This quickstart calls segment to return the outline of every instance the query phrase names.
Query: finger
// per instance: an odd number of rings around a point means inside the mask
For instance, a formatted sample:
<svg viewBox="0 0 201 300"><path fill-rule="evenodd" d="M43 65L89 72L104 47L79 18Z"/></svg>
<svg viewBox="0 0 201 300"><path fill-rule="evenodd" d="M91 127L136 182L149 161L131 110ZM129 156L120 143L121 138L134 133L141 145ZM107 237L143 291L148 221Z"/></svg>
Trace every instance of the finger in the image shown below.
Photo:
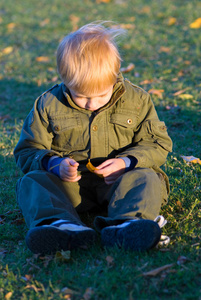
<svg viewBox="0 0 201 300"><path fill-rule="evenodd" d="M62 178L63 181L68 182L76 182L80 180L81 178L81 176L78 176L74 178L69 177L71 178L67 177Z"/></svg>
<svg viewBox="0 0 201 300"><path fill-rule="evenodd" d="M112 164L112 161L111 160L107 160L95 168L98 168L96 169L100 170L107 167Z"/></svg>

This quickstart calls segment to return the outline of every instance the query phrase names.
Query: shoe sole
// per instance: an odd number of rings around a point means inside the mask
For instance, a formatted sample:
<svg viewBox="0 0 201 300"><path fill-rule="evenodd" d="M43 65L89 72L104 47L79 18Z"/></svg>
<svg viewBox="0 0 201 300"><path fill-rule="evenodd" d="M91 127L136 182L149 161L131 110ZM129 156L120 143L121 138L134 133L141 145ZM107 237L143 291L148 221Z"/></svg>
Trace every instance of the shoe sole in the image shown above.
<svg viewBox="0 0 201 300"><path fill-rule="evenodd" d="M136 251L145 251L150 249L156 246L160 240L161 234L161 230L157 223L151 220L138 220L130 222L127 226L120 228L116 228L116 226L112 227L105 227L101 232L102 244L107 247L110 247L116 245L120 248L129 249Z"/></svg>
<svg viewBox="0 0 201 300"><path fill-rule="evenodd" d="M96 233L94 230L74 231L67 230L63 231L59 229L52 227L46 227L40 226L42 227L36 227L32 229L27 233L26 238L26 243L28 247L33 253L38 254L53 254L57 251L61 251L61 250L65 251L74 249L79 248L85 248L90 245L93 244L96 238Z"/></svg>

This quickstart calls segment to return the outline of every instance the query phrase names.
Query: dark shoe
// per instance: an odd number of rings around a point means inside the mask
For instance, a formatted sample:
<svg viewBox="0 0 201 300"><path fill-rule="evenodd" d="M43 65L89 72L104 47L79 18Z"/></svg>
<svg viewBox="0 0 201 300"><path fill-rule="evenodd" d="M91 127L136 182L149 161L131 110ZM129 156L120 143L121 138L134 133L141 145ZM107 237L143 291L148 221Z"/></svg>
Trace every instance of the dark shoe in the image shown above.
<svg viewBox="0 0 201 300"><path fill-rule="evenodd" d="M122 224L114 226L109 226L104 228L101 232L102 244L107 247L116 245L121 248L122 247L125 249L130 249L136 251L143 251L148 250L156 246L160 240L161 234L161 230L158 224L151 220L147 220L142 219L138 220L130 220Z"/></svg>
<svg viewBox="0 0 201 300"><path fill-rule="evenodd" d="M26 236L26 242L28 247L33 253L38 254L53 254L57 251L65 250L64 251L80 248L84 248L89 245L93 244L96 238L96 232L92 229L85 226L73 224L67 221L65 222L55 224L39 226L29 230Z"/></svg>

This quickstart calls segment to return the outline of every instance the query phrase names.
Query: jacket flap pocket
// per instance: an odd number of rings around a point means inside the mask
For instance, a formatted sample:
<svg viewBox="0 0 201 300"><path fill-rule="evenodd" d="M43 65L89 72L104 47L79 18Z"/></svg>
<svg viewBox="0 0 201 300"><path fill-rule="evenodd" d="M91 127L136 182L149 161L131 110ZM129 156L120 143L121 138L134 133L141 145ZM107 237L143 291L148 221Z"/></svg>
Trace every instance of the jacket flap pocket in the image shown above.
<svg viewBox="0 0 201 300"><path fill-rule="evenodd" d="M134 116L130 116L127 114L117 113L110 115L110 123L111 123L123 126L123 127L130 128L128 127L132 128L135 127L136 123L136 118L132 117Z"/></svg>
<svg viewBox="0 0 201 300"><path fill-rule="evenodd" d="M66 116L62 118L55 118L50 120L50 122L52 129L54 133L62 132L74 128L78 127L79 125L78 119L75 117L66 117Z"/></svg>

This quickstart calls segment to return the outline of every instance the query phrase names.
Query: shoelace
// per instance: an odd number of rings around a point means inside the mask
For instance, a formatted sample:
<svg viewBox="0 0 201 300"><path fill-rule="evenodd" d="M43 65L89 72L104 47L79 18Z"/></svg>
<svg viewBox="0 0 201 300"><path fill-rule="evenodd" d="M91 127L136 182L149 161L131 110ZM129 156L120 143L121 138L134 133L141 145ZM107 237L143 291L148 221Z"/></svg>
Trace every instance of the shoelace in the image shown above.
<svg viewBox="0 0 201 300"><path fill-rule="evenodd" d="M157 222L160 228L164 227L167 223L167 221L163 216L159 215L159 217L158 215L154 221ZM158 244L160 246L168 245L170 243L170 239L169 237L165 235L161 235L161 238Z"/></svg>

